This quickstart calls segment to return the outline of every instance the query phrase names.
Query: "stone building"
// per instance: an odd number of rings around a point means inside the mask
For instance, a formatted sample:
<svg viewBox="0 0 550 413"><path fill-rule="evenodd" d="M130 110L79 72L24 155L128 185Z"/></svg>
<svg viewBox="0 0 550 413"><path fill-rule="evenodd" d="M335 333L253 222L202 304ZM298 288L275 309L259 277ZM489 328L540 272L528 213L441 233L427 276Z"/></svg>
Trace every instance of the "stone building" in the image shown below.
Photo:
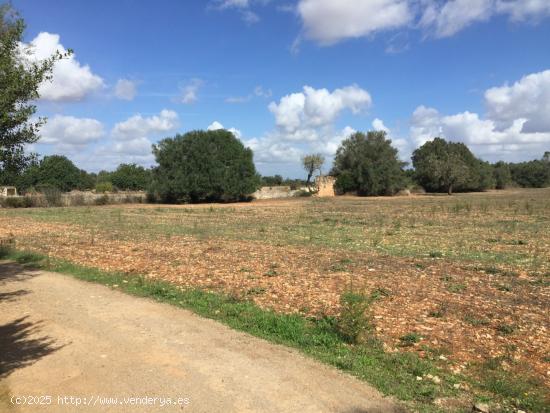
<svg viewBox="0 0 550 413"><path fill-rule="evenodd" d="M0 189L0 196L7 197L13 196L17 196L17 191L16 187L10 186L1 186Z"/></svg>

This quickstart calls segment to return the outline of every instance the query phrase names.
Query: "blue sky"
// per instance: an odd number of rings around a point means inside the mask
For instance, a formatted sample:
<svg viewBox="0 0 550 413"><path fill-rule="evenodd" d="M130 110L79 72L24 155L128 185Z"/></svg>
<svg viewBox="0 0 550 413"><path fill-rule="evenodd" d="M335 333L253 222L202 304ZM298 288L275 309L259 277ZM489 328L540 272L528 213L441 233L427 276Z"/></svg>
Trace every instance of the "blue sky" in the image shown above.
<svg viewBox="0 0 550 413"><path fill-rule="evenodd" d="M38 114L49 117L40 142L30 148L42 154L62 153L86 170L114 169L120 162L135 162L148 166L154 163L150 150L151 142L191 130L222 127L232 130L253 152L260 173L301 177L300 158L304 153L321 152L327 156L327 171L338 143L355 130L385 129L405 161L417 146L436 135L467 143L478 156L491 161L501 159L513 161L538 158L550 147L550 0L306 0L120 1L47 1L14 0L13 4L27 22L26 42L34 47L38 58L60 48L73 48L75 55L55 68L53 84L43 85Z"/></svg>

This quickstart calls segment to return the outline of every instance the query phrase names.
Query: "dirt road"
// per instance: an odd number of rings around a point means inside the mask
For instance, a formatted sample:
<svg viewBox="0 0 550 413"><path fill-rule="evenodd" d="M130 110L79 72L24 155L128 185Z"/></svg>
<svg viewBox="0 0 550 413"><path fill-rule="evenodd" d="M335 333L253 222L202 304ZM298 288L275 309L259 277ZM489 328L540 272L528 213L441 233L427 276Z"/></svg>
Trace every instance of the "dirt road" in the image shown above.
<svg viewBox="0 0 550 413"><path fill-rule="evenodd" d="M25 270L17 265L0 261L0 411L29 412L279 412L370 412L396 412L401 410L364 383L306 358L294 351L232 330L211 320L201 318L189 312L145 299L133 297L99 285L82 282L60 274Z"/></svg>

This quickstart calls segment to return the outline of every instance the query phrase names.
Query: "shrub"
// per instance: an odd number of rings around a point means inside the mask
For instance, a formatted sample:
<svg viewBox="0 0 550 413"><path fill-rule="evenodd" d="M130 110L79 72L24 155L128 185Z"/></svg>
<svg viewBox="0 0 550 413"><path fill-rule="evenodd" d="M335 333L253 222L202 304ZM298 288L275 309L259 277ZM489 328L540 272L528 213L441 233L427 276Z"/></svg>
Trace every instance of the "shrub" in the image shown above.
<svg viewBox="0 0 550 413"><path fill-rule="evenodd" d="M0 204L2 207L9 208L27 208L32 206L32 203L30 199L26 197L9 197L5 198L0 198Z"/></svg>
<svg viewBox="0 0 550 413"><path fill-rule="evenodd" d="M342 294L340 299L341 303L341 312L337 322L338 331L345 340L352 344L360 342L365 338L364 334L372 328L371 317L368 313L369 308L374 299L361 293L357 293L352 290L348 290Z"/></svg>
<svg viewBox="0 0 550 413"><path fill-rule="evenodd" d="M311 197L314 193L310 191L304 190L299 190L292 196L297 197Z"/></svg>
<svg viewBox="0 0 550 413"><path fill-rule="evenodd" d="M44 195L46 202L47 206L54 207L62 206L62 202L61 191L58 189L54 187L45 187L41 190Z"/></svg>
<svg viewBox="0 0 550 413"><path fill-rule="evenodd" d="M103 182L100 182L96 184L95 189L96 193L100 193L111 192L113 191L113 185L111 182L107 181Z"/></svg>

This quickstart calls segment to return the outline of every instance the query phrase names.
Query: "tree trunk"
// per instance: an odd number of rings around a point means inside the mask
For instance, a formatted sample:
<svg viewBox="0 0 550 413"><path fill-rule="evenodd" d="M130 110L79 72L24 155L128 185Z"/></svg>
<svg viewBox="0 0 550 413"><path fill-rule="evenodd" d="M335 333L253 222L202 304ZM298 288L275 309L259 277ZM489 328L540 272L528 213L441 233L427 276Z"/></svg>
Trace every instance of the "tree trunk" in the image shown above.
<svg viewBox="0 0 550 413"><path fill-rule="evenodd" d="M451 183L448 187L448 195L452 195L452 192L453 186Z"/></svg>

